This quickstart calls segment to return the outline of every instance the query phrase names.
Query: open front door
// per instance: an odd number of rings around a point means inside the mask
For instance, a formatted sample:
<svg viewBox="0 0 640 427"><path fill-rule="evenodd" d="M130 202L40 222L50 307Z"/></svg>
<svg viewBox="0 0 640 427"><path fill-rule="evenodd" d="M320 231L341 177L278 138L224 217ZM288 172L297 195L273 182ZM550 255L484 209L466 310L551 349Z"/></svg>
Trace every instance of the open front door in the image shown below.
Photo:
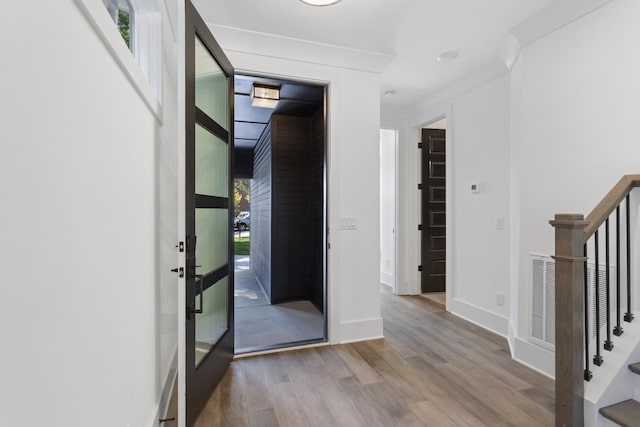
<svg viewBox="0 0 640 427"><path fill-rule="evenodd" d="M186 81L185 99L186 105L186 167L185 172L186 234L186 263L185 267L186 299L186 346L185 350L186 412L186 425L192 425L231 362L234 352L233 313L233 248L232 207L233 103L233 68L191 3L186 1L185 71Z"/></svg>

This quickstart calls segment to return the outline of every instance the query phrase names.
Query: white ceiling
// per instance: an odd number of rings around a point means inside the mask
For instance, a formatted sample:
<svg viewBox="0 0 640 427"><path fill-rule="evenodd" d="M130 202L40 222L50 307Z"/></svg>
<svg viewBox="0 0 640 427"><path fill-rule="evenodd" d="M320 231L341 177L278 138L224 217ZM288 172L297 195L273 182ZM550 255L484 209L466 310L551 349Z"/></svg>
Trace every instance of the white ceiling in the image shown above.
<svg viewBox="0 0 640 427"><path fill-rule="evenodd" d="M207 23L379 53L395 56L384 70L381 78L381 101L385 110L409 111L440 90L472 74L488 67L505 66L502 51L510 37L508 31L553 3L561 3L566 0L343 0L333 6L323 7L308 6L297 0L195 0L195 4ZM458 58L452 62L437 62L436 56L450 50L460 51ZM382 96L388 90L396 92L391 96Z"/></svg>

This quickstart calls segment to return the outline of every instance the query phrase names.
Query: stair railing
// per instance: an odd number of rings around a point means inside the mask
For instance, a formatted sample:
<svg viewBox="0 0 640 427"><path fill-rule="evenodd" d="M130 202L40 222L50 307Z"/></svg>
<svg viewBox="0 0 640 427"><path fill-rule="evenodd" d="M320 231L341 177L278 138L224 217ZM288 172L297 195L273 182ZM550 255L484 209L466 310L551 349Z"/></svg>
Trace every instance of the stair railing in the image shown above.
<svg viewBox="0 0 640 427"><path fill-rule="evenodd" d="M614 347L611 334L619 336L623 333L621 307L623 294L626 300L625 322L633 321L631 309L631 247L630 192L636 187L640 187L640 175L625 175L586 218L581 214L557 214L551 224L555 229L555 325L556 427L576 427L584 425L584 382L592 379L591 363L599 367L606 360L601 350L612 351ZM610 222L615 222L615 287L611 282L610 259ZM603 271L599 261L603 246L599 235L602 227L605 232L604 245L605 265ZM615 293L615 327L611 327L611 294ZM589 246L592 250L594 263L589 265ZM596 348L594 358L590 358L590 347ZM601 341L601 331L605 327L605 340ZM595 343L590 343L590 338L595 333ZM594 304L591 308L589 295Z"/></svg>

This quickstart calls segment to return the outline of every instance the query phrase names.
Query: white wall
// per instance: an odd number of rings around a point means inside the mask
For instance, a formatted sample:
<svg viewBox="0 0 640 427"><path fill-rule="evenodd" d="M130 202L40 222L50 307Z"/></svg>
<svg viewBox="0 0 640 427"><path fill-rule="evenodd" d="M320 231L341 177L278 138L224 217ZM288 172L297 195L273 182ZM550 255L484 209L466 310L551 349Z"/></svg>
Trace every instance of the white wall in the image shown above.
<svg viewBox="0 0 640 427"><path fill-rule="evenodd" d="M409 120L382 116L380 125L386 129L394 129L397 133L397 170L396 201L397 205L396 214L396 251L395 290L396 294L409 294L414 293L413 288L415 281L413 277L417 264L414 264L412 255L416 250L409 244L413 242L407 237L415 233L415 224L412 219L416 201L413 195L415 191L415 180L413 168L407 166L403 159L413 152L416 142L409 130Z"/></svg>
<svg viewBox="0 0 640 427"><path fill-rule="evenodd" d="M300 41L245 32L224 27L211 26L212 32L227 54L237 71L253 74L272 75L277 77L328 83L329 218L330 244L328 267L329 338L332 343L363 340L382 336L379 288L380 284L379 165L380 118L379 73L381 67L359 62L362 67L356 66L325 65L317 62L333 63L326 55L326 46L308 44ZM340 230L340 217L356 217L356 230ZM315 49L322 49L324 53L319 57L314 56ZM340 55L331 53L334 60L341 62ZM349 62L355 59L349 55Z"/></svg>
<svg viewBox="0 0 640 427"><path fill-rule="evenodd" d="M487 83L446 103L423 112L411 121L415 138L419 138L420 128L446 114L447 120L447 229L448 268L447 275L447 309L461 316L506 336L510 297L509 274L509 241L510 237L509 206L509 112L510 84L508 76L503 76ZM400 168L414 169L415 183L419 182L419 161L417 149L406 152ZM414 293L419 293L419 277L413 264L408 273L414 276ZM414 250L419 255L419 232L409 234ZM413 217L415 222L419 216L419 192L414 191L416 208ZM480 193L470 193L470 183L480 183ZM496 304L496 293L504 294L504 305L500 306ZM497 218L504 219L504 228L499 230L496 226ZM407 209L408 205L404 203L402 210Z"/></svg>
<svg viewBox="0 0 640 427"><path fill-rule="evenodd" d="M169 103L176 101L173 94L165 94L165 123L163 127L133 87L74 1L54 2L12 2L5 11L13 17L1 27L3 66L0 82L0 114L3 124L0 128L0 194L4 203L0 215L2 283L0 290L0 334L3 348L0 363L4 368L0 398L1 424L17 426L45 425L60 426L148 426L156 417L164 385L173 363L177 340L175 294L175 280L168 271L176 233L175 178L175 113ZM169 67L165 68L168 90L172 85Z"/></svg>
<svg viewBox="0 0 640 427"><path fill-rule="evenodd" d="M396 258L395 254L396 200L396 139L397 131L390 129L381 129L380 132L380 268L381 282L395 289L395 266Z"/></svg>
<svg viewBox="0 0 640 427"><path fill-rule="evenodd" d="M640 129L637 124L640 107L640 61L637 47L640 40L640 3L632 0L616 0L524 48L519 59L521 69L520 104L512 106L519 117L518 139L520 172L519 283L518 334L525 339L529 333L530 273L528 255L531 251L550 255L553 251L553 230L547 222L558 212L588 213L622 175L640 172L640 166L637 160L640 156Z"/></svg>

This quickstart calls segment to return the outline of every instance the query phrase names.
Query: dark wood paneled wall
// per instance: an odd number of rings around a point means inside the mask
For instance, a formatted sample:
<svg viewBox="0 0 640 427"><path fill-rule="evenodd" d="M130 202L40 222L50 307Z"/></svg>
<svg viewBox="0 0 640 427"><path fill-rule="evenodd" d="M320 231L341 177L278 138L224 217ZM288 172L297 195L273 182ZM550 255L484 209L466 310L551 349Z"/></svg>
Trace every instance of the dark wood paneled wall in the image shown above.
<svg viewBox="0 0 640 427"><path fill-rule="evenodd" d="M253 178L253 166L254 156L253 149L249 148L234 148L234 178L238 178L249 179Z"/></svg>
<svg viewBox="0 0 640 427"><path fill-rule="evenodd" d="M272 131L273 175L272 190L274 219L273 224L272 247L273 265L272 280L274 284L271 297L273 303L295 300L310 299L310 259L311 255L310 234L309 160L309 149L311 144L310 119L306 117L298 117L273 115L271 119Z"/></svg>
<svg viewBox="0 0 640 427"><path fill-rule="evenodd" d="M251 234L251 248L252 268L273 304L296 300L310 300L324 313L324 187L325 177L324 116L320 108L312 117L272 115L270 124L263 134L255 149L251 202L252 221Z"/></svg>
<svg viewBox="0 0 640 427"><path fill-rule="evenodd" d="M272 258L271 244L272 220L272 151L270 124L254 148L254 162L253 178L251 182L251 235L250 244L251 266L266 294L271 298Z"/></svg>

